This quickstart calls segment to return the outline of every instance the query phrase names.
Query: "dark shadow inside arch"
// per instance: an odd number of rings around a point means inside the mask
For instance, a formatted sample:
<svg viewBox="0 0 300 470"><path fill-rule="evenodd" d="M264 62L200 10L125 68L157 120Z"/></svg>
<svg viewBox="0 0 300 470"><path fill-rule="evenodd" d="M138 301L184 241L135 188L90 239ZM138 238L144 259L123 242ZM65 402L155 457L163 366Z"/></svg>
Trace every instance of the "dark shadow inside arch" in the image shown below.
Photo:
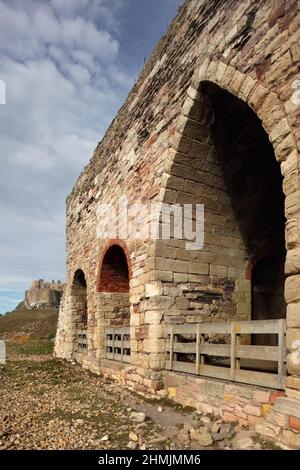
<svg viewBox="0 0 300 470"><path fill-rule="evenodd" d="M74 275L71 292L71 300L73 316L74 331L75 351L81 353L87 353L87 336L88 314L87 291L87 287L86 278L84 272L79 268Z"/></svg>
<svg viewBox="0 0 300 470"><path fill-rule="evenodd" d="M218 86L209 82L203 82L200 88L211 104L214 115L214 121L212 125L212 139L215 150L214 157L220 166L235 217L237 222L247 250L246 257L253 263L252 276L252 320L260 320L274 318L285 318L285 305L283 293L284 285L285 235L284 198L282 187L282 177L279 164L276 160L273 147L269 140L260 120L251 108L244 102ZM259 345L261 340L257 337L253 340ZM223 230L220 226L218 230L221 235ZM270 338L271 345L274 339Z"/></svg>

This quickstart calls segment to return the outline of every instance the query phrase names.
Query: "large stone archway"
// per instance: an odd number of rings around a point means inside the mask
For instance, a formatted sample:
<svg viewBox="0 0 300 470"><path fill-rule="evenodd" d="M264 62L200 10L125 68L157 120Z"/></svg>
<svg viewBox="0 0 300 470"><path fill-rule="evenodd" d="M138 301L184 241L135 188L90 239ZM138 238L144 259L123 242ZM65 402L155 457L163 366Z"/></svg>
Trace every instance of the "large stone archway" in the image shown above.
<svg viewBox="0 0 300 470"><path fill-rule="evenodd" d="M256 113L272 144L277 162L279 163L283 180L283 189L285 196L285 215L286 219L285 240L287 253L285 267L286 280L285 285L285 297L287 305L287 348L291 353L287 358L288 370L291 375L287 380L287 385L295 388L299 386L300 365L295 361L300 335L300 306L299 299L300 267L299 248L300 244L299 229L299 203L297 203L299 183L299 166L296 142L281 102L275 93L267 89L255 78L245 75L222 62L218 62L202 59L202 63L195 71L175 130L171 142L171 147L167 153L163 178L163 190L161 194L161 202L174 203L174 190L179 181L175 181L172 169L173 165L184 160L189 153L192 137L198 135L198 140L202 141L202 151L206 152L205 146L209 145L210 137L210 125L214 118L211 114L205 97L201 96L201 83L209 82L215 84L245 102ZM186 268L180 266L176 275L179 282L187 282ZM202 260L202 273L200 264L197 272L200 277L208 274L205 260ZM162 246L158 241L156 251L158 265L155 269L159 269ZM177 263L184 263L186 259L183 254L181 261L177 259ZM161 365L163 365L165 354L161 353ZM178 298L178 309L183 308L179 303L184 301ZM161 322L162 316L158 317L157 324ZM179 243L178 250L182 248ZM167 256L175 258L172 254ZM169 292L167 287L164 292ZM199 107L201 101L201 112Z"/></svg>

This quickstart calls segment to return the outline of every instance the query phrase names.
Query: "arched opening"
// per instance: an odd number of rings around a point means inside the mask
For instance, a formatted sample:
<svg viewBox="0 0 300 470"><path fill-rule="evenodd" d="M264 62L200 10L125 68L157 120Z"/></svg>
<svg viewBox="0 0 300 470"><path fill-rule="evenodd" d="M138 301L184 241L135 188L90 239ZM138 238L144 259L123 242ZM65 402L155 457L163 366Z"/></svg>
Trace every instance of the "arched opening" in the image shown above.
<svg viewBox="0 0 300 470"><path fill-rule="evenodd" d="M127 258L125 253L122 247L118 245L112 245L107 251L104 256L101 268L100 275L98 283L98 292L125 293L129 293L129 272Z"/></svg>
<svg viewBox="0 0 300 470"><path fill-rule="evenodd" d="M212 82L202 81L198 90L191 90L183 108L184 117L179 122L180 139L175 139L176 150L172 164L168 164L163 202L173 204L204 204L204 247L193 251L186 250L186 240L158 240L156 244L156 270L173 272L159 275L164 287L163 292L170 293L169 303L171 307L164 315L164 322L174 325L168 329L171 345L173 340L181 343L174 352L167 346L168 358L174 370L195 371L195 363L200 374L215 376L214 366L225 367L220 372L225 377L239 377L240 381L249 381L248 370L256 371L252 376L253 383L265 383L263 376L254 376L257 370L271 371L270 383L283 384L274 376L283 365L276 362L275 350L258 349L259 345L272 346L278 343L283 334L284 328L280 322L259 324L243 325L243 333L230 332L222 322L277 319L285 318L284 287L285 234L284 198L280 168L274 154L274 150L259 118L248 104ZM183 351L195 348L196 338L204 344L207 352L197 357L197 347L192 354ZM235 343L235 335L241 351L237 361L233 359L231 345ZM196 228L202 226L194 209L192 217ZM216 332L211 326L210 322L220 322ZM205 331L199 339L196 324L202 325L198 331ZM264 360L263 350L268 354L268 359ZM185 346L186 342L195 344Z"/></svg>
<svg viewBox="0 0 300 470"><path fill-rule="evenodd" d="M125 247L115 243L108 246L104 251L101 258L97 286L97 292L102 295L98 295L98 303L101 314L105 321L106 326L125 326L129 325L130 318L129 287L129 283L131 275L128 255Z"/></svg>
<svg viewBox="0 0 300 470"><path fill-rule="evenodd" d="M87 345L87 328L88 324L87 289L87 285L85 276L84 272L79 268L74 275L71 292L71 297L73 316L73 321L75 333L75 351L81 353L87 353L88 348Z"/></svg>
<svg viewBox="0 0 300 470"><path fill-rule="evenodd" d="M100 348L107 359L130 362L130 329L129 331L130 317L129 284L131 276L131 272L128 253L125 244L121 242L110 242L108 246L103 251L100 262L97 284L98 299L97 312L100 336L106 337L102 344L101 342Z"/></svg>
<svg viewBox="0 0 300 470"><path fill-rule="evenodd" d="M212 139L216 153L216 159L220 166L226 189L245 249L245 260L250 260L253 265L251 276L251 289L250 296L246 296L250 305L250 319L255 320L263 320L285 318L286 312L284 294L285 230L284 203L284 195L282 189L282 178L280 167L275 158L274 151L260 120L247 104L219 87L207 82L202 85L203 92L209 97L214 113L214 122L212 126ZM276 335L261 336L253 335L252 342L256 344L276 344Z"/></svg>

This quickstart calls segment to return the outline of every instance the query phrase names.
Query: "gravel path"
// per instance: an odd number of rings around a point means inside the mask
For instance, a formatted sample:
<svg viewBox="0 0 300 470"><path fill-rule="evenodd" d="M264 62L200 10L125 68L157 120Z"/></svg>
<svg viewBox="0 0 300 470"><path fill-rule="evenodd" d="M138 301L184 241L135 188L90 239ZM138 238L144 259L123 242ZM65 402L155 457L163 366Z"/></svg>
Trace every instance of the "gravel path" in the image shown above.
<svg viewBox="0 0 300 470"><path fill-rule="evenodd" d="M102 377L96 376L84 370L76 364L58 360L49 355L33 355L11 354L6 365L0 369L0 387L1 391L0 412L0 449L140 449L193 449L236 448L236 432L246 433L229 425L178 407L146 400L123 388L118 384ZM253 442L248 432L244 439L250 448L260 448L260 444ZM211 436L213 431L222 432L225 437L213 442Z"/></svg>

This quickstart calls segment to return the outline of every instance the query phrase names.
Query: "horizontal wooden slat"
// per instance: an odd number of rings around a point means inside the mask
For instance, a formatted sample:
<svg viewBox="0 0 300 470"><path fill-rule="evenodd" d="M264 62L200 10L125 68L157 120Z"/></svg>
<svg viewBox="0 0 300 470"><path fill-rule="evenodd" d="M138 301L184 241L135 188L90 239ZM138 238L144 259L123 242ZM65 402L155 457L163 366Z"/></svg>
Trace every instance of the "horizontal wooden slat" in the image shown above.
<svg viewBox="0 0 300 470"><path fill-rule="evenodd" d="M226 357L230 357L230 345L224 344L213 344L203 343L200 348L201 354L203 354L213 356Z"/></svg>
<svg viewBox="0 0 300 470"><path fill-rule="evenodd" d="M236 381L243 383L263 386L271 388L282 388L282 386L279 382L278 374L273 374L269 373L254 371L245 370L239 369L241 370L236 370Z"/></svg>
<svg viewBox="0 0 300 470"><path fill-rule="evenodd" d="M172 366L172 370L182 372L194 374L196 374L196 365L195 363L181 362L177 361L173 361ZM169 362L167 361L166 365L166 369L169 369Z"/></svg>
<svg viewBox="0 0 300 470"><path fill-rule="evenodd" d="M278 320L267 320L263 321L238 321L234 322L235 328L235 332L238 334L274 334L278 333L280 328ZM199 326L200 334L230 334L231 324L232 322L213 322L211 323L200 323ZM188 325L173 325L167 328L167 333L170 334L173 329L173 334L196 334L197 328L197 324L190 324Z"/></svg>
<svg viewBox="0 0 300 470"><path fill-rule="evenodd" d="M277 361L278 355L278 347L274 346L262 346L246 345L236 346L236 356L240 358L247 359L251 359L269 361ZM203 343L201 346L201 354L206 355L220 357L230 357L230 345L222 344L214 344ZM196 352L196 342L192 343L182 343L174 342L173 347L173 352L195 354ZM168 341L166 347L167 352L171 351L170 350L170 344Z"/></svg>
<svg viewBox="0 0 300 470"><path fill-rule="evenodd" d="M278 357L278 346L264 346L246 345L237 346L237 354L236 352L237 357L245 359L254 359L260 361L260 360L267 361L277 361Z"/></svg>
<svg viewBox="0 0 300 470"><path fill-rule="evenodd" d="M217 378L225 380L230 380L230 368L223 367L217 366L205 365L207 364L203 364L201 365L200 366L200 375L206 376L209 377Z"/></svg>
<svg viewBox="0 0 300 470"><path fill-rule="evenodd" d="M234 322L236 327L235 332L241 334L271 334L278 333L279 331L279 321L277 320L266 320L264 321Z"/></svg>
<svg viewBox="0 0 300 470"><path fill-rule="evenodd" d="M167 330L170 335L171 330L173 330L173 333L176 334L194 334L195 336L197 329L197 324L176 324L168 326Z"/></svg>
<svg viewBox="0 0 300 470"><path fill-rule="evenodd" d="M231 323L229 322L212 322L214 323L200 324L199 328L201 334L230 334L231 328Z"/></svg>
<svg viewBox="0 0 300 470"><path fill-rule="evenodd" d="M184 353L196 353L196 344L195 342L191 343L184 343L174 342L173 345L173 352ZM166 347L166 351L169 352L170 350L170 344L171 343L167 342Z"/></svg>

